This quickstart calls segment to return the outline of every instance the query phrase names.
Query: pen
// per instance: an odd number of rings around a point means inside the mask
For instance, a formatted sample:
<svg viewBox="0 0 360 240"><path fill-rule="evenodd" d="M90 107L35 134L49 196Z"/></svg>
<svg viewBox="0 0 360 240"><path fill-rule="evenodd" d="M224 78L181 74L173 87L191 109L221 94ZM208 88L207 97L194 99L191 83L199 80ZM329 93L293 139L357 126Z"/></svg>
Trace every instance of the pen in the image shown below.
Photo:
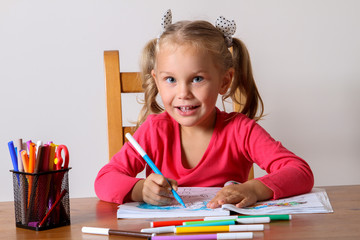
<svg viewBox="0 0 360 240"><path fill-rule="evenodd" d="M36 144L37 153L36 154L40 153L39 152L39 147L43 145L42 141L40 140L38 140Z"/></svg>
<svg viewBox="0 0 360 240"><path fill-rule="evenodd" d="M229 219L239 219L254 218L269 217L271 221L272 220L291 220L292 218L292 216L287 214L280 214L276 215L248 215L236 216L232 216L214 217L205 217L204 220L212 220Z"/></svg>
<svg viewBox="0 0 360 240"><path fill-rule="evenodd" d="M34 173L38 173L41 172L42 164L44 157L45 151L45 147L41 145L38 147L38 151L37 158L35 164Z"/></svg>
<svg viewBox="0 0 360 240"><path fill-rule="evenodd" d="M175 226L163 226L163 227L147 228L141 229L141 232L148 233L152 233L156 234L163 233L171 233L175 232Z"/></svg>
<svg viewBox="0 0 360 240"><path fill-rule="evenodd" d="M184 222L183 225L188 225L186 226L193 225L202 224L205 226L207 225L205 224L218 223L217 225L220 225L219 222L223 222L232 221L242 224L246 224L263 223L268 223L270 222L270 218L268 217L251 217L249 218L232 218L226 219L228 218L220 219L206 220L202 221L198 221ZM223 224L221 225L225 225L227 224Z"/></svg>
<svg viewBox="0 0 360 240"><path fill-rule="evenodd" d="M49 171L49 161L50 153L50 149L48 144L44 144L43 146L44 150L43 149L44 153L42 162L41 171L45 171L43 172Z"/></svg>
<svg viewBox="0 0 360 240"><path fill-rule="evenodd" d="M15 171L19 171L18 166L17 157L13 141L9 141L11 142L8 142L8 146L12 162L14 170Z"/></svg>
<svg viewBox="0 0 360 240"><path fill-rule="evenodd" d="M54 165L55 165L54 161L55 157L55 148L56 148L54 143L50 142L52 143L49 143L49 165L48 167L49 171L53 171L54 169Z"/></svg>
<svg viewBox="0 0 360 240"><path fill-rule="evenodd" d="M67 192L67 191L65 188L58 197L55 202L52 206L48 212L42 220L39 225L39 227L43 227L41 226L44 225L45 222L52 213L53 211L58 205Z"/></svg>
<svg viewBox="0 0 360 240"><path fill-rule="evenodd" d="M34 173L35 165L35 161L36 155L35 151L36 145L30 141L28 141L29 151L29 155L28 172L30 173ZM28 179L29 184L28 199L28 206L29 208L31 193L32 192L33 180L34 180L32 175L30 175Z"/></svg>
<svg viewBox="0 0 360 240"><path fill-rule="evenodd" d="M117 230L106 228L88 227L82 227L82 232L85 233L93 234L106 235L116 235L134 237L145 237L143 238L151 239L152 235L153 236L155 235L151 233L146 233L129 231Z"/></svg>
<svg viewBox="0 0 360 240"><path fill-rule="evenodd" d="M21 150L20 154L23 164L24 170L25 172L29 172L28 166L29 162L29 158L27 154L26 150Z"/></svg>
<svg viewBox="0 0 360 240"><path fill-rule="evenodd" d="M217 240L224 239L222 240L229 239L252 239L253 237L253 233L251 232L244 232L240 233L225 233L209 234L189 235L185 235L155 236L150 239L152 240Z"/></svg>
<svg viewBox="0 0 360 240"><path fill-rule="evenodd" d="M33 142L30 140L26 142L26 145L29 152L30 150L30 144Z"/></svg>
<svg viewBox="0 0 360 240"><path fill-rule="evenodd" d="M55 170L55 162L54 164L55 156L56 145L52 142L50 142L48 143L49 147L49 155L48 170L51 171ZM51 208L53 204L55 198L54 193L55 195L55 191L50 191L50 185L55 181L55 177L52 176L52 174L49 174L49 179L47 189L48 193L49 191L48 200L48 208Z"/></svg>
<svg viewBox="0 0 360 240"><path fill-rule="evenodd" d="M16 158L19 160L18 165L19 171L24 172L24 168L20 152L23 150L22 147L22 140L21 138L17 140L16 143L16 147L17 145L16 149L17 149L16 153L18 157Z"/></svg>
<svg viewBox="0 0 360 240"><path fill-rule="evenodd" d="M164 176L152 161L146 153L142 148L132 136L129 132L125 136L134 147L137 151L143 158L155 173L160 175ZM186 207L184 203L178 194L171 186L171 185L167 179L165 178L168 182L171 188L171 190L175 198L180 204L186 208Z"/></svg>
<svg viewBox="0 0 360 240"><path fill-rule="evenodd" d="M216 220L212 221L204 221L188 222L184 222L182 226L186 227L205 226L213 226L236 225L235 220ZM141 232L156 233L168 233L175 232L175 228L178 226L162 226L164 227L147 228L141 229ZM191 226L190 224L188 225L185 223L191 223Z"/></svg>
<svg viewBox="0 0 360 240"><path fill-rule="evenodd" d="M19 171L18 166L18 161L16 152L13 141L9 141L11 142L8 142L8 146L12 162L14 170L15 171ZM16 174L16 178L17 176L19 187L20 185L20 178L18 174Z"/></svg>
<svg viewBox="0 0 360 240"><path fill-rule="evenodd" d="M169 226L153 228L146 228L141 230L141 232L152 233L190 233L211 232L224 232L245 231L263 231L264 229L264 225L262 224L252 224L250 225L233 225L211 226Z"/></svg>
<svg viewBox="0 0 360 240"><path fill-rule="evenodd" d="M21 205L21 221L24 225L26 221L26 214L27 200L26 189L27 179L25 174L21 174L20 177L20 183L21 191L20 189ZM26 172L27 166L24 166L23 159L21 155L21 153L23 150L22 144L22 140L21 138L16 141L16 153L18 156L18 167L21 173L22 172ZM26 165L26 160L25 163Z"/></svg>
<svg viewBox="0 0 360 240"><path fill-rule="evenodd" d="M28 176L24 174L21 176L23 177L23 181L22 182L24 187L26 188L26 184L28 186L29 190L28 196L26 196L26 191L24 191L23 196L25 205L25 209L28 205L28 201L30 194L31 188L29 187L30 181L31 176ZM20 160L21 158L23 167L23 171L27 173L29 172L29 158L26 150L21 150L20 153ZM28 182L29 180L29 184Z"/></svg>
<svg viewBox="0 0 360 240"><path fill-rule="evenodd" d="M46 209L49 191L50 181L49 183L50 177L49 179L50 175L41 175L43 176L39 176L38 185L38 200L39 204L38 208L38 212L40 219L44 217L46 213ZM39 172L47 172L49 169L49 144L45 144L40 147L39 148L39 152L41 147L43 152L42 156L42 160L39 161L40 166L39 167Z"/></svg>
<svg viewBox="0 0 360 240"><path fill-rule="evenodd" d="M26 220L27 224L33 215L34 216L38 211L38 206L34 205L36 200L36 196L39 189L38 183L39 179L39 175L35 175L35 178L34 178L30 187L31 187L31 191L29 191L30 195L28 206L29 210L27 213ZM42 163L44 153L43 149L44 150L43 146L39 146L37 158L36 163L36 165L34 169L34 173L39 173L41 167L40 167Z"/></svg>
<svg viewBox="0 0 360 240"><path fill-rule="evenodd" d="M174 233L190 233L211 232L226 232L247 231L263 231L264 229L264 225L262 224L254 224L250 225L239 225L219 226L208 226L190 227L186 226L176 227Z"/></svg>
<svg viewBox="0 0 360 240"><path fill-rule="evenodd" d="M34 172L35 164L36 152L35 154L36 149L35 151L36 145L34 143L30 142L29 145L29 173L33 173Z"/></svg>
<svg viewBox="0 0 360 240"><path fill-rule="evenodd" d="M203 221L185 222L184 221L183 226L213 226L230 225L235 225L236 223L237 222L233 219L229 219L231 220L215 220Z"/></svg>
<svg viewBox="0 0 360 240"><path fill-rule="evenodd" d="M150 225L152 228L157 227L168 226L172 226L183 225L184 222L197 221L204 221L204 219L185 219L183 220L178 220L162 221L154 221L150 223Z"/></svg>

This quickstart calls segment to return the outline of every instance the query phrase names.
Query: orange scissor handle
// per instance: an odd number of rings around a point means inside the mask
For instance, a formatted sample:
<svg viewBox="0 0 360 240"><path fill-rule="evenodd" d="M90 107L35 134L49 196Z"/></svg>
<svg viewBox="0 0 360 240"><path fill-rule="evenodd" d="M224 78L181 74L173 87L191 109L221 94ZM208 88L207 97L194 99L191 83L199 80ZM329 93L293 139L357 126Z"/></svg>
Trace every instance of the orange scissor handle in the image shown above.
<svg viewBox="0 0 360 240"><path fill-rule="evenodd" d="M56 150L57 163L56 164L56 170L60 170L62 167L63 161L64 163L64 169L68 168L69 162L69 153L67 147L64 145L59 145ZM63 160L62 155L62 151L64 152L65 160L65 161Z"/></svg>

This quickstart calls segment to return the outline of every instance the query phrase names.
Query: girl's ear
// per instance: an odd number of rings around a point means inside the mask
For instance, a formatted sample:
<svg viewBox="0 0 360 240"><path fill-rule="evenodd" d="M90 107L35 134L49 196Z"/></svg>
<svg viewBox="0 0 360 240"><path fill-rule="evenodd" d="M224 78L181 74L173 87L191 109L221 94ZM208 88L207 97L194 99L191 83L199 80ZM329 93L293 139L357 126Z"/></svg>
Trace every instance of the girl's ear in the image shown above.
<svg viewBox="0 0 360 240"><path fill-rule="evenodd" d="M154 68L151 72L151 74L157 86L156 72L155 74Z"/></svg>
<svg viewBox="0 0 360 240"><path fill-rule="evenodd" d="M234 74L234 68L229 68L225 73L223 76L223 80L221 85L220 88L219 93L222 95L224 95L227 91L231 84Z"/></svg>

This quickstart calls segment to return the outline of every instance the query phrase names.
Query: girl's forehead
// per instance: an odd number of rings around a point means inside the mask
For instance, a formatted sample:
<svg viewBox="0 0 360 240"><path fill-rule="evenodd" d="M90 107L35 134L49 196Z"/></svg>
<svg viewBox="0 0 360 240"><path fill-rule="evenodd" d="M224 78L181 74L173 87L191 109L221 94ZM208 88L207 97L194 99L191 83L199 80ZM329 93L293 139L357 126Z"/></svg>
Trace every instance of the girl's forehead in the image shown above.
<svg viewBox="0 0 360 240"><path fill-rule="evenodd" d="M164 64L169 67L170 62L170 58L177 63L174 65L178 65L178 60L174 60L176 58L180 60L185 60L194 63L194 61L201 61L203 66L205 63L209 64L215 68L220 71L224 70L223 64L219 60L211 51L204 47L199 44L189 43L176 43L165 41L167 42L163 42L157 46L158 48L155 55L154 69L158 69L160 63L164 68Z"/></svg>
<svg viewBox="0 0 360 240"><path fill-rule="evenodd" d="M179 51L186 53L188 52L191 53L204 54L208 54L208 50L207 52L205 48L200 47L197 45L189 43L180 44L174 43L164 42L166 43L161 44L158 48L157 54L169 54Z"/></svg>

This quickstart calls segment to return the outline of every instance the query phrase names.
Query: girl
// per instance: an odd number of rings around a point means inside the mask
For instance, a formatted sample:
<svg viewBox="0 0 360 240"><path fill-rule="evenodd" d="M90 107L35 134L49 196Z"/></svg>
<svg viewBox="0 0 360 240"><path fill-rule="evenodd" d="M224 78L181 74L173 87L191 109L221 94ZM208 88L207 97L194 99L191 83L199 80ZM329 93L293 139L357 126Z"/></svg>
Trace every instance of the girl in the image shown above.
<svg viewBox="0 0 360 240"><path fill-rule="evenodd" d="M163 18L164 31L158 38L149 42L143 51L142 72L143 86L145 90L145 101L134 137L144 149L160 170L168 179L175 190L177 186L208 187L222 187L227 181L232 180L242 183L225 186L208 204L208 208L216 208L226 203L236 204L237 207L244 207L271 198L275 199L308 192L313 188L313 174L307 163L282 146L280 142L274 140L256 121L260 119L263 113L263 104L254 81L248 52L243 42L231 36L235 31L235 23L220 17L215 26L205 21L181 21L171 25L171 14ZM140 179L135 176L145 168L146 163L129 143L125 143L121 150L100 171L95 181L95 191L100 199L121 204L128 201L142 201L156 205L166 205L172 201L171 191L168 183L164 177L146 169L147 179ZM236 112L228 113L220 111L215 105L219 93L224 99L231 97L233 101L240 102L235 93L240 90L246 97L241 113ZM249 171L254 162L269 173L265 176L247 181ZM158 93L161 97L164 109L155 101Z"/></svg>

